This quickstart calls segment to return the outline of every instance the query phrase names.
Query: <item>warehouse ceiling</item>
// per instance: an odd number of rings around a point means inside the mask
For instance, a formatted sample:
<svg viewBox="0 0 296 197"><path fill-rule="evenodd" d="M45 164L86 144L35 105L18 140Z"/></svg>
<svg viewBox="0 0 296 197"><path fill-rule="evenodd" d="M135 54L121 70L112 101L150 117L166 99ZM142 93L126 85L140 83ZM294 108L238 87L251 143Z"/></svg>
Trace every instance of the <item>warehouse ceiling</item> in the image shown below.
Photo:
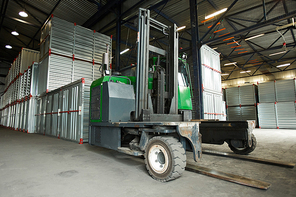
<svg viewBox="0 0 296 197"><path fill-rule="evenodd" d="M295 39L296 33L295 25L293 26L296 14L296 0L198 0L197 1L197 8L199 36L202 44L207 44L221 54L222 80L227 80L260 75L272 75L276 73L296 69L296 43ZM60 18L97 31L113 37L113 49L116 50L116 22L121 20L121 51L128 48L128 52L120 56L120 67L123 68L132 64L136 63L136 58L137 19L138 7L151 9L151 17L155 18L163 23L168 24L176 23L178 27L185 26L187 27L180 31L179 52L186 52L190 58L192 54L192 41L189 0L83 0L79 1L67 0L0 0L1 9L0 22L0 69L7 68L18 54L22 47L39 50L40 29L46 20L52 16ZM164 36L156 32L152 32L151 42L160 47L165 48L167 44ZM211 18L205 20L206 16L222 9L228 7L227 11ZM27 11L28 17L19 16L19 11ZM20 34L16 37L10 33L16 31ZM7 45L12 45L11 49L4 48ZM1 76L6 75L2 72ZM258 35L259 37L251 38Z"/></svg>

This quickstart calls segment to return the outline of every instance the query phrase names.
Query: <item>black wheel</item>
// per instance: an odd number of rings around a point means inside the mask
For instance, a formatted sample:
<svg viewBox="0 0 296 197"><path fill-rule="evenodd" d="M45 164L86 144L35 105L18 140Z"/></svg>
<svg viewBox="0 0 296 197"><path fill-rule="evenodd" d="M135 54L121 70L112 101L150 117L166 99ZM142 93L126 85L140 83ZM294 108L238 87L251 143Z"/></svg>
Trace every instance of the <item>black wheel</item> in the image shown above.
<svg viewBox="0 0 296 197"><path fill-rule="evenodd" d="M176 138L170 137L165 137L157 136L150 139L147 145L145 152L145 163L149 174L155 179L162 182L173 180L181 176L185 169L186 163L186 156L185 151L182 145Z"/></svg>
<svg viewBox="0 0 296 197"><path fill-rule="evenodd" d="M244 155L251 153L255 149L257 144L256 139L253 133L251 136L252 142L252 143L251 147L248 147L246 143L245 146L245 148L237 148L231 145L231 141L228 145L229 147L234 153Z"/></svg>

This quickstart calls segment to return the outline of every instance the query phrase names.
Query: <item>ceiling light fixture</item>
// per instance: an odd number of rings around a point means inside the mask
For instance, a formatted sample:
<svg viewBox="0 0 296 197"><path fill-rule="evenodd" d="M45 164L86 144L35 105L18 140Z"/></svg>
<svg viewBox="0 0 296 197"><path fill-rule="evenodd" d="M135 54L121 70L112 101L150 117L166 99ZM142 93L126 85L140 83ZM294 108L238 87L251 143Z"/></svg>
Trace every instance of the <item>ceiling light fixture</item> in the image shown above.
<svg viewBox="0 0 296 197"><path fill-rule="evenodd" d="M268 55L271 56L278 55L279 54L286 53L288 51L283 51L275 53Z"/></svg>
<svg viewBox="0 0 296 197"><path fill-rule="evenodd" d="M284 64L276 66L276 67L280 67L289 66L291 64L289 63L285 64Z"/></svg>
<svg viewBox="0 0 296 197"><path fill-rule="evenodd" d="M213 48L211 48L215 50L219 48L217 47Z"/></svg>
<svg viewBox="0 0 296 197"><path fill-rule="evenodd" d="M120 52L120 56L121 55L129 51L131 49L128 48Z"/></svg>
<svg viewBox="0 0 296 197"><path fill-rule="evenodd" d="M12 31L11 34L15 36L18 36L20 34L16 31Z"/></svg>
<svg viewBox="0 0 296 197"><path fill-rule="evenodd" d="M12 47L13 46L9 45L4 46L8 49L12 49Z"/></svg>
<svg viewBox="0 0 296 197"><path fill-rule="evenodd" d="M224 64L224 66L232 65L236 65L238 63L236 62L232 62L230 63Z"/></svg>
<svg viewBox="0 0 296 197"><path fill-rule="evenodd" d="M250 70L246 70L248 71L242 71L239 73L248 73L252 71Z"/></svg>
<svg viewBox="0 0 296 197"><path fill-rule="evenodd" d="M182 30L186 28L186 26L180 26L182 27L178 27L177 30L178 31Z"/></svg>
<svg viewBox="0 0 296 197"><path fill-rule="evenodd" d="M20 11L19 14L21 17L28 17L28 14L24 11Z"/></svg>
<svg viewBox="0 0 296 197"><path fill-rule="evenodd" d="M226 11L228 9L226 8L223 9L218 11L205 17L205 19L207 19L213 17L222 13Z"/></svg>
<svg viewBox="0 0 296 197"><path fill-rule="evenodd" d="M263 36L265 34L258 34L260 35L253 36L245 39L245 41L253 39L259 37Z"/></svg>
<svg viewBox="0 0 296 197"><path fill-rule="evenodd" d="M229 73L222 73L221 76L229 75Z"/></svg>

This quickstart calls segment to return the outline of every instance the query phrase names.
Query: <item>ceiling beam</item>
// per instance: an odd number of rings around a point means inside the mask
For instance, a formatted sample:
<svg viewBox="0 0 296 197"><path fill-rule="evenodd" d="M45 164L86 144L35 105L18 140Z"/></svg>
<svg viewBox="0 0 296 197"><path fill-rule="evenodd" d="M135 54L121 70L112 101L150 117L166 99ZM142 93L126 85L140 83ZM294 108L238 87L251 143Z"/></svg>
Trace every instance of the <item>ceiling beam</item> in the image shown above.
<svg viewBox="0 0 296 197"><path fill-rule="evenodd" d="M168 1L170 0L164 0L156 4L149 7L149 8L147 9L152 10L164 4ZM134 19L139 18L137 17L139 16L136 15L132 16L122 21L121 25L122 23L122 25ZM103 34L107 34L106 33L111 31L115 29L115 26L103 32ZM127 11L123 13L124 15Z"/></svg>
<svg viewBox="0 0 296 197"><path fill-rule="evenodd" d="M41 30L43 26L43 25L48 19L60 3L62 1L60 0L55 4L55 5L51 11L47 16L46 19L42 24L42 25L34 35L31 39L29 43L28 43L26 47L30 47L29 46L33 40L34 40L37 35Z"/></svg>
<svg viewBox="0 0 296 197"><path fill-rule="evenodd" d="M9 16L7 16L4 18L15 21L22 24L29 25L32 27L37 28L41 27L40 26L33 24L29 22L25 21L24 20Z"/></svg>
<svg viewBox="0 0 296 197"><path fill-rule="evenodd" d="M3 23L6 13L9 0L2 0L3 2L2 1L3 9L1 7L1 14L0 29L0 33L1 31L1 30ZM4 2L4 6L3 4Z"/></svg>
<svg viewBox="0 0 296 197"><path fill-rule="evenodd" d="M262 0L263 7L264 19L267 20L266 8L265 1L266 0Z"/></svg>
<svg viewBox="0 0 296 197"><path fill-rule="evenodd" d="M270 12L274 10L274 9L280 2L281 1L276 1L276 2L270 9L266 14L266 18ZM265 18L265 16L264 16L258 21L260 22L264 20ZM265 1L265 8L267 4Z"/></svg>
<svg viewBox="0 0 296 197"><path fill-rule="evenodd" d="M203 44L209 44L224 40L226 38L233 37L239 35L243 33L248 32L264 27L280 21L285 20L292 17L296 16L296 11L293 11L291 12L268 20L246 28L239 30L235 32L233 32L225 36L220 37L218 38L203 42ZM213 29L213 26L212 27Z"/></svg>
<svg viewBox="0 0 296 197"><path fill-rule="evenodd" d="M49 15L47 13L40 9L34 6L29 3L27 2L29 1L19 0L14 0L16 3L18 1L23 3L24 5L25 3L25 6L29 7L45 15Z"/></svg>
<svg viewBox="0 0 296 197"><path fill-rule="evenodd" d="M264 50L267 49L249 40L246 41L250 43L251 43L251 44L256 46Z"/></svg>
<svg viewBox="0 0 296 197"><path fill-rule="evenodd" d="M127 13L132 10L136 8L137 7L139 7L143 2L144 4L145 0L142 0L138 2L128 9L123 13L122 12L121 18L124 18ZM105 28L110 26L116 22L116 19L115 19L111 21L107 24L98 30L98 32L100 32L105 29Z"/></svg>
<svg viewBox="0 0 296 197"><path fill-rule="evenodd" d="M2 18L3 9L5 6L4 5L5 1L3 0L2 1L2 3L0 13L0 22Z"/></svg>
<svg viewBox="0 0 296 197"><path fill-rule="evenodd" d="M17 39L19 41L23 44L24 44L25 47L26 44L16 36L13 36L13 38ZM4 27L3 28L4 30L10 34L12 32L10 31Z"/></svg>
<svg viewBox="0 0 296 197"><path fill-rule="evenodd" d="M122 1L120 0L111 0L113 1L108 1L103 7L99 8L97 12L86 21L82 26L87 27L85 28L90 28L92 27L99 21L109 13L111 8L118 4L119 1Z"/></svg>
<svg viewBox="0 0 296 197"><path fill-rule="evenodd" d="M27 10L25 11L28 12L30 16L32 16L38 23L42 25L42 22L30 12ZM22 5L16 0L15 1L21 8L25 9L26 8Z"/></svg>
<svg viewBox="0 0 296 197"><path fill-rule="evenodd" d="M294 61L290 63L290 65L286 67L283 71L286 71L288 67L290 67L296 60L295 58Z"/></svg>
<svg viewBox="0 0 296 197"><path fill-rule="evenodd" d="M206 32L200 40L201 43L208 34L210 32L214 29L218 22L220 22L226 15L231 9L238 1L239 0L234 0L231 5L227 8L226 12L224 12L220 18L215 22L214 23L210 29Z"/></svg>
<svg viewBox="0 0 296 197"><path fill-rule="evenodd" d="M245 77L240 77L234 78L223 80L222 81L234 80L237 79L248 78L251 76L247 76ZM283 72L283 71L275 71L273 72L268 72L272 74L274 73ZM296 68L292 68L294 69L290 69L284 70L287 71L296 70ZM263 74L254 75L251 77L255 76L258 76L265 75L264 72ZM260 66L262 66L261 64Z"/></svg>
<svg viewBox="0 0 296 197"><path fill-rule="evenodd" d="M31 39L31 36L29 36L25 34L22 32L21 33L18 29L18 33L21 34L18 36L23 36ZM12 31L14 30L6 26L4 26L2 27L10 31ZM38 42L39 42L39 40L35 39L34 40Z"/></svg>
<svg viewBox="0 0 296 197"><path fill-rule="evenodd" d="M264 55L256 50L251 44L246 41L244 42L247 43L249 47L251 47L254 52L259 55L259 56L263 61L264 59L263 58L269 59L270 60L274 62L272 59ZM282 70L278 68L270 63L268 63L269 65L281 71Z"/></svg>
<svg viewBox="0 0 296 197"><path fill-rule="evenodd" d="M285 0L282 0L283 5L286 15L288 12L287 6ZM290 32L295 43L296 43L295 36L292 28L291 27ZM287 20L288 24L292 22L291 21L290 22L288 18Z"/></svg>
<svg viewBox="0 0 296 197"><path fill-rule="evenodd" d="M262 52L273 50L280 49L282 48L282 45L278 45L280 46L276 46L268 49L257 51L261 53ZM252 54L255 52L248 52L250 53L245 53L237 55L233 55L233 56L227 58L236 58ZM294 47L296 44L293 42L286 45L288 47ZM226 58L222 58L221 62L222 61L228 59Z"/></svg>
<svg viewBox="0 0 296 197"><path fill-rule="evenodd" d="M176 21L172 19L168 16L156 8L154 8L153 11L154 11L159 15L166 19L167 20L172 23L175 23L179 28L179 25Z"/></svg>
<svg viewBox="0 0 296 197"><path fill-rule="evenodd" d="M282 38L281 34L267 49L271 48L280 38ZM284 36L288 31L290 29L287 29L282 35Z"/></svg>
<svg viewBox="0 0 296 197"><path fill-rule="evenodd" d="M258 22L254 20L244 19L231 17L232 20L238 20L246 22L256 23ZM230 18L229 16L228 18Z"/></svg>

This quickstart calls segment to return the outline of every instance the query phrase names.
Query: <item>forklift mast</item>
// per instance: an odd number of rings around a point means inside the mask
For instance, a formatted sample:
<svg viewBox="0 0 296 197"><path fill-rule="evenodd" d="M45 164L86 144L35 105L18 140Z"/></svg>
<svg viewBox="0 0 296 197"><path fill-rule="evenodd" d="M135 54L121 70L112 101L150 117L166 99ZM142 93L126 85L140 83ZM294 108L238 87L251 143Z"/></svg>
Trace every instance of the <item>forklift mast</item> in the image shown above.
<svg viewBox="0 0 296 197"><path fill-rule="evenodd" d="M134 120L141 121L149 120L153 119L153 114L159 114L155 117L159 118L163 115L168 116L168 114L177 115L178 113L178 36L176 23L171 26L168 26L150 17L150 11L145 9L139 9L138 33L137 48L137 63L136 82L135 105L135 109ZM154 81L157 81L157 85L154 85L152 90L148 89L149 58L149 57L151 52L156 53L159 57L162 56L166 58L166 66L164 69L158 65L158 69L155 70ZM150 45L150 32L152 28L168 37L169 43L167 50L162 49L152 45ZM169 116L168 119L172 121L178 119L177 116Z"/></svg>

